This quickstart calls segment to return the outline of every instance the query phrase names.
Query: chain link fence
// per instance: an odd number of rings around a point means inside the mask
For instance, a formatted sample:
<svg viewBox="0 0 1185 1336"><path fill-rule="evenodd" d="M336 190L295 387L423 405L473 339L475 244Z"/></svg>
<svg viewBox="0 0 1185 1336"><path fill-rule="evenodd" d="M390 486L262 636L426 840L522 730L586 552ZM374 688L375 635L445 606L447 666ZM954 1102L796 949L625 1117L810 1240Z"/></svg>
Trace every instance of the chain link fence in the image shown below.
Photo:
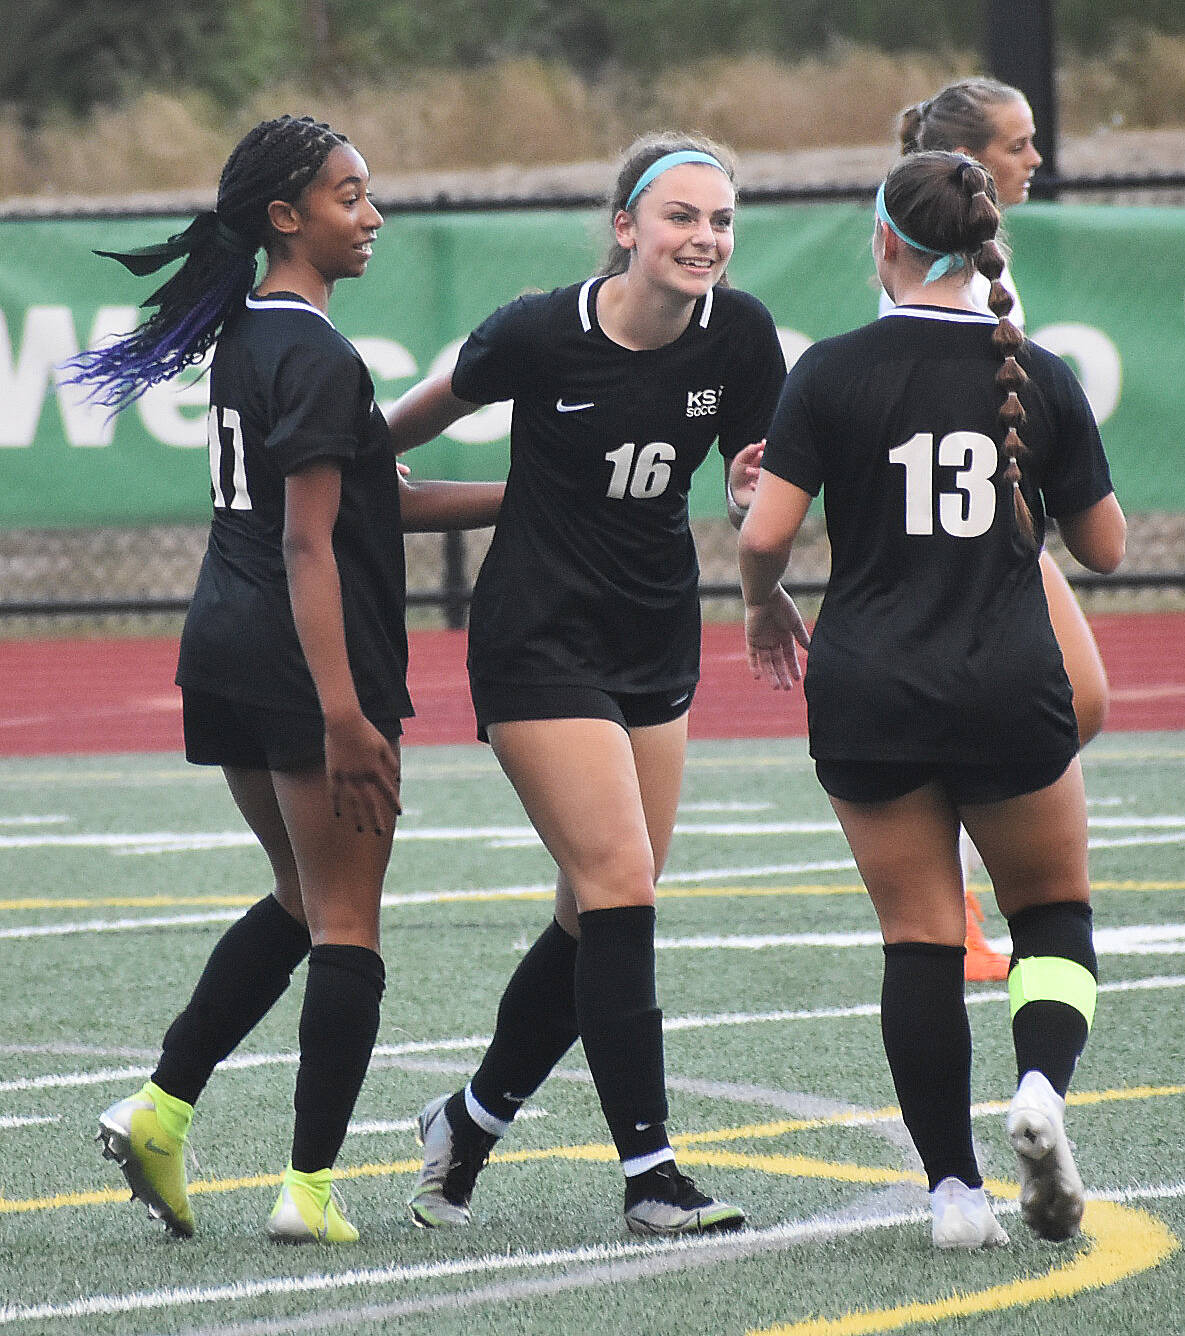
<svg viewBox="0 0 1185 1336"><path fill-rule="evenodd" d="M206 526L152 526L56 530L0 529L0 638L88 634L166 634L178 631L206 544ZM1129 515L1128 557L1118 574L1101 578L1081 571L1053 534L1048 547L1077 590L1086 611L1159 611L1185 608L1185 515L1164 512ZM410 626L463 625L468 594L489 541L488 532L445 535L414 534L406 537ZM1061 178L1056 184L1060 197L1083 201L1185 207L1185 174L1147 171ZM740 615L734 532L724 519L692 522L700 557L705 617L718 620ZM460 177L452 190L434 188L429 199L388 202L386 208L419 207L431 209L588 206L601 197L559 189L554 182L523 199L521 177L514 199L496 191L483 199L464 189ZM821 517L811 514L805 523L786 582L810 613L828 576L829 551ZM874 186L864 179L787 188L777 183L770 175L747 184L746 199L772 202L871 197ZM875 175L861 162L857 175Z"/></svg>
<svg viewBox="0 0 1185 1336"><path fill-rule="evenodd" d="M206 526L149 526L141 528L0 531L0 637L13 638L94 634L153 635L178 631L206 544ZM1116 576L1090 577L1068 555L1054 534L1048 547L1077 589L1087 612L1185 610L1185 517L1171 512L1130 515L1127 559ZM406 539L410 625L416 627L462 626L469 592L488 545L488 531L452 535L412 534ZM726 520L697 520L692 523L700 558L704 616L713 620L736 619L741 615L736 559L736 534ZM829 548L821 517L812 514L805 523L785 582L812 616L829 570Z"/></svg>

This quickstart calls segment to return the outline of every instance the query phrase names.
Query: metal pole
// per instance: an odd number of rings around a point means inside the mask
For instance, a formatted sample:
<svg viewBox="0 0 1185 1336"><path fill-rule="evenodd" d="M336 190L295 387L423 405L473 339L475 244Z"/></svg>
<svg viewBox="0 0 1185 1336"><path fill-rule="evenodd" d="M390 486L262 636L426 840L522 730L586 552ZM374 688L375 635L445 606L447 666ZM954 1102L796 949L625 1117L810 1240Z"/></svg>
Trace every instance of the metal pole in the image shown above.
<svg viewBox="0 0 1185 1336"><path fill-rule="evenodd" d="M443 536L443 572L444 608L446 624L449 629L461 629L465 624L470 591L467 580L465 539L462 531L447 531Z"/></svg>
<svg viewBox="0 0 1185 1336"><path fill-rule="evenodd" d="M985 0L985 56L988 69L993 76L1020 89L1030 103L1036 126L1036 145L1044 160L1033 179L1031 193L1033 198L1056 199L1058 131L1055 79L1055 45L1053 0Z"/></svg>

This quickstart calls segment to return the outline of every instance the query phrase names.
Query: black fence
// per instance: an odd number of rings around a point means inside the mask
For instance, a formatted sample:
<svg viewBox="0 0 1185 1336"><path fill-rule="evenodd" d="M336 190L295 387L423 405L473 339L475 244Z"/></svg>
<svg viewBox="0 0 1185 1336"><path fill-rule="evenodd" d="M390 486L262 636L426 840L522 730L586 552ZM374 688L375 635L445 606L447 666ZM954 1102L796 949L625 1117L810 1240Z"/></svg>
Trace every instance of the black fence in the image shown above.
<svg viewBox="0 0 1185 1336"><path fill-rule="evenodd" d="M204 541L203 529L168 530L157 526L137 531L0 531L0 626L10 629L21 620L175 616L185 612ZM1067 568L1070 585L1087 594L1185 591L1185 516L1160 516L1150 525L1133 524L1129 537L1129 560L1122 572L1106 577ZM418 562L409 565L408 607L438 610L446 626L463 626L480 551L470 535L454 532L429 548L418 535ZM1185 172L1142 172L1054 177L1046 182L1043 194L1065 200L1094 198L1107 203L1185 205ZM522 197L436 190L421 197L382 199L379 207L388 212L452 212L590 208L603 205L601 193L533 193ZM862 181L794 186L745 185L744 196L747 202L788 203L871 201L876 183ZM731 577L734 560L703 561L702 598L740 601L739 584ZM826 557L802 577L785 582L795 597L820 596L826 586ZM85 217L172 216L185 208L95 209ZM46 218L65 214L50 208L0 209L5 218ZM85 216L74 208L70 216Z"/></svg>

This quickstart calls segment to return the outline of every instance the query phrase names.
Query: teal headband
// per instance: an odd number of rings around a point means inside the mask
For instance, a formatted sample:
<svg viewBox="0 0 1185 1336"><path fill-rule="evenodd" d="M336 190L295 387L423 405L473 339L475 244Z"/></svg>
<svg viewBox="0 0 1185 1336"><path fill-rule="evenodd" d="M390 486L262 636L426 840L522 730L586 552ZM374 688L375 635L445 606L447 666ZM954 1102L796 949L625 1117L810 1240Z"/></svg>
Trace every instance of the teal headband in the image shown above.
<svg viewBox="0 0 1185 1336"><path fill-rule="evenodd" d="M943 252L924 246L908 237L897 225L889 215L885 202L885 187L883 181L876 194L875 209L876 215L881 222L892 230L897 237L910 247L923 253L936 256L923 281L924 286L944 276L949 272L963 267L965 262L961 255Z"/></svg>
<svg viewBox="0 0 1185 1336"><path fill-rule="evenodd" d="M705 152L694 150L682 150L668 153L660 157L643 172L634 186L624 206L626 210L630 209L644 189L650 185L660 174L676 166L688 163L701 163L713 166L728 176L728 172L715 157Z"/></svg>

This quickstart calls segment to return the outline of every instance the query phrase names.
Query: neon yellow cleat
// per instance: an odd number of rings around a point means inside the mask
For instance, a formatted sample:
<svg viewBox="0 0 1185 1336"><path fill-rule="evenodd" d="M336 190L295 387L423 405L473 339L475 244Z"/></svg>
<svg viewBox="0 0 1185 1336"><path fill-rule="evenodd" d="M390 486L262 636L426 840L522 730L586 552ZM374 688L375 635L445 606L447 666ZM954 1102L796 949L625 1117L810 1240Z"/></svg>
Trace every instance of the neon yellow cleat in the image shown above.
<svg viewBox="0 0 1185 1336"><path fill-rule="evenodd" d="M118 1163L132 1191L132 1200L143 1199L152 1218L163 1220L168 1234L186 1239L194 1234L194 1217L188 1201L185 1162L186 1137L194 1108L149 1081L134 1095L112 1105L100 1115L97 1139L102 1145L104 1156Z"/></svg>
<svg viewBox="0 0 1185 1336"><path fill-rule="evenodd" d="M285 1172L279 1196L269 1217L266 1230L270 1238L278 1242L297 1244L319 1242L340 1244L357 1242L359 1232L344 1216L344 1205L332 1187L332 1171L328 1169L307 1173L295 1171L290 1164Z"/></svg>

